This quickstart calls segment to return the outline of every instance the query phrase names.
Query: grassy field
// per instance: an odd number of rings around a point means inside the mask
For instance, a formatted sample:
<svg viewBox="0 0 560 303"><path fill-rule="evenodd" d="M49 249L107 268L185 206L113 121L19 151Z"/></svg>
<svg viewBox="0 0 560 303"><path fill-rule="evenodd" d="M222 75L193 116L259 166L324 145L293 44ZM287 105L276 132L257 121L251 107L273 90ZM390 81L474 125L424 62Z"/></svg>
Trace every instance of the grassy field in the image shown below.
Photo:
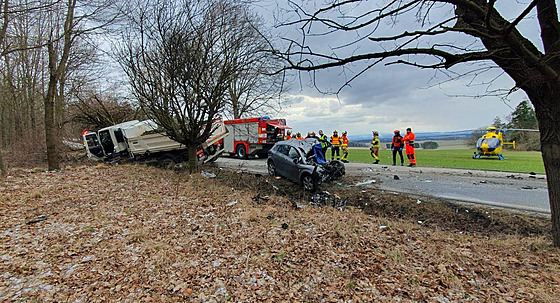
<svg viewBox="0 0 560 303"><path fill-rule="evenodd" d="M504 154L507 159L504 161L500 161L496 158L490 158L472 159L474 149L427 150L417 149L416 154L417 161L419 166L473 169L503 171L544 173L544 167L540 152L505 151ZM350 150L349 161L354 162L371 163L373 160L368 149L359 149L355 148ZM381 160L380 164L392 164L392 154L390 150L382 149L380 153ZM406 158L404 150L402 155ZM400 162L397 155L397 163ZM409 163L405 158L405 164ZM328 155L330 159L330 150Z"/></svg>

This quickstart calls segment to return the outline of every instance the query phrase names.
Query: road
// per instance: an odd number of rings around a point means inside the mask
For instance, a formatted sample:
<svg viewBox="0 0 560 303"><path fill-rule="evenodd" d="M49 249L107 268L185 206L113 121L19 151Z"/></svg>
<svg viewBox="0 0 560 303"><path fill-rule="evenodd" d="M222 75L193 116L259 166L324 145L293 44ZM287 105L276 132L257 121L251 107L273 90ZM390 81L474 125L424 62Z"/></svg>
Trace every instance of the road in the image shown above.
<svg viewBox="0 0 560 303"><path fill-rule="evenodd" d="M544 175L532 175L525 173L518 173L487 171L423 167L416 167L412 168L397 166L377 165L361 163L347 163L346 168L347 176L360 178L368 184L375 180L374 185L381 190L447 199L452 200L527 211L545 214L550 214L549 201L546 181ZM267 174L266 159L258 159L242 160L226 157L220 157L216 162L217 166L258 173Z"/></svg>

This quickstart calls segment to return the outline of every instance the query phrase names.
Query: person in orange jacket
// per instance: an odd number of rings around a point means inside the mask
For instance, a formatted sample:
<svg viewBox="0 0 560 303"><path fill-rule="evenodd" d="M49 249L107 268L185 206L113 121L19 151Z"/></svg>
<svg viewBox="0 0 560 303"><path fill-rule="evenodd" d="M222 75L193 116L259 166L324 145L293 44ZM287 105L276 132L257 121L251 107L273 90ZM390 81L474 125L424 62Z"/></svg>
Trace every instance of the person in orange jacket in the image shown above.
<svg viewBox="0 0 560 303"><path fill-rule="evenodd" d="M341 137L337 134L339 133L335 130L333 133L333 134L330 139L331 145L332 143L331 152L331 161L334 160L335 152L337 156L337 160L340 160L340 155Z"/></svg>
<svg viewBox="0 0 560 303"><path fill-rule="evenodd" d="M405 146L406 154L409 161L408 167L412 167L417 165L417 163L415 157L414 150L414 146L415 134L411 131L411 127L406 129L406 134L403 138L403 139Z"/></svg>
<svg viewBox="0 0 560 303"><path fill-rule="evenodd" d="M396 164L396 157L397 153L399 154L401 162L401 166L404 166L404 161L402 151L404 143L403 138L400 134L400 130L396 129L394 132L394 136L392 140L391 148L393 155L393 166L397 165Z"/></svg>
<svg viewBox="0 0 560 303"><path fill-rule="evenodd" d="M294 138L298 140L303 140L303 138L300 132L297 132L296 136Z"/></svg>
<svg viewBox="0 0 560 303"><path fill-rule="evenodd" d="M349 152L348 145L349 141L347 137L347 133L348 132L344 131L341 138L341 144L342 156L341 161L345 163L348 163L347 157Z"/></svg>
<svg viewBox="0 0 560 303"><path fill-rule="evenodd" d="M289 129L286 133L286 134L284 138L284 140L288 140L292 139L291 133L292 135L292 133Z"/></svg>

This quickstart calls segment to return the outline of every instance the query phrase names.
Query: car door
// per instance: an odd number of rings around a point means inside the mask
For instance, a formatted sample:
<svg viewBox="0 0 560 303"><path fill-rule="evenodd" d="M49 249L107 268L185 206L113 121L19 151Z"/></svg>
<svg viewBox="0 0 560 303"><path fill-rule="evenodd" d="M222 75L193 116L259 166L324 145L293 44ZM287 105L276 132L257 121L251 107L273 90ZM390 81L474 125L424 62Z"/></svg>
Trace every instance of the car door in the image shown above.
<svg viewBox="0 0 560 303"><path fill-rule="evenodd" d="M88 157L93 159L100 160L104 159L106 156L102 146L101 146L99 138L97 133L93 132L91 133L87 133L83 135L84 144L86 148Z"/></svg>
<svg viewBox="0 0 560 303"><path fill-rule="evenodd" d="M301 162L302 157L298 150L294 147L290 146L288 153L288 156L289 160L287 164L285 169L286 177L294 181L298 182L299 180L299 170L298 166Z"/></svg>
<svg viewBox="0 0 560 303"><path fill-rule="evenodd" d="M277 173L281 176L287 177L286 172L286 168L288 164L289 160L290 161L288 156L289 146L283 145L277 145L274 149L273 155L273 159Z"/></svg>

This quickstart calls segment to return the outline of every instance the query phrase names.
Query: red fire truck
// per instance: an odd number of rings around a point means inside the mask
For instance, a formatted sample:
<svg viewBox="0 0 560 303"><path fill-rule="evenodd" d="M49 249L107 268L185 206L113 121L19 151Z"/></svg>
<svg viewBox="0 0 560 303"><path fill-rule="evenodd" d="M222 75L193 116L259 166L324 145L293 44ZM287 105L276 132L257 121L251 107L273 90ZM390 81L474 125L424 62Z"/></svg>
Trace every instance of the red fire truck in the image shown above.
<svg viewBox="0 0 560 303"><path fill-rule="evenodd" d="M291 129L286 124L285 119L272 119L266 117L259 117L240 119L228 120L224 121L226 127L229 133L227 137L223 139L224 141L224 153L228 153L242 159L256 155L260 158L266 158L269 149L277 142L283 140L286 129Z"/></svg>

